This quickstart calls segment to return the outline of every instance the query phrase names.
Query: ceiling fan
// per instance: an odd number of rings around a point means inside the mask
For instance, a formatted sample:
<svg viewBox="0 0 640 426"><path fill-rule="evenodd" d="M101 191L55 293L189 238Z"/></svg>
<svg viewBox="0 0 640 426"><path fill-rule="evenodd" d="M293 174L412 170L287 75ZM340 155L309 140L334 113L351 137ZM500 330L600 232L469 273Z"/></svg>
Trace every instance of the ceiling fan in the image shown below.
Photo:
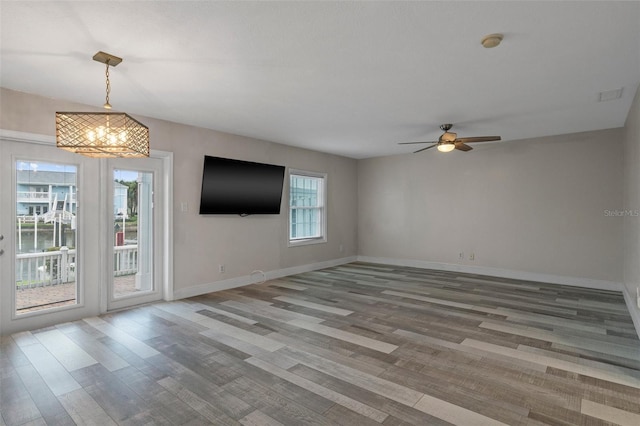
<svg viewBox="0 0 640 426"><path fill-rule="evenodd" d="M437 147L440 152L449 152L455 149L457 149L465 152L474 149L466 143L497 141L501 140L501 136L488 136L472 137L458 138L456 133L448 131L452 128L452 124L442 124L439 128L445 132L440 136L438 141L430 142L410 142L398 143L401 144L417 144L432 143L432 145L413 152L416 153L435 147Z"/></svg>

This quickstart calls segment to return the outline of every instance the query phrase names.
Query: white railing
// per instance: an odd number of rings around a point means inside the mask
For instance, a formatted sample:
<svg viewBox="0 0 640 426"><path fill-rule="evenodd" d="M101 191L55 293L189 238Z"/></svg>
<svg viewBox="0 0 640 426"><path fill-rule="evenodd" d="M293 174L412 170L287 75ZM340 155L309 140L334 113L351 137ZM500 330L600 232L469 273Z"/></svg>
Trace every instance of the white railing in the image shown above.
<svg viewBox="0 0 640 426"><path fill-rule="evenodd" d="M114 276L135 274L138 270L138 246L137 245L126 245L114 247Z"/></svg>
<svg viewBox="0 0 640 426"><path fill-rule="evenodd" d="M20 254L16 255L16 286L18 290L23 289L61 284L75 281L76 257L76 250L62 247L57 251ZM114 246L114 276L127 275L136 273L138 268L138 256L137 245Z"/></svg>
<svg viewBox="0 0 640 426"><path fill-rule="evenodd" d="M54 193L46 192L24 191L17 191L16 196L17 202L27 203L30 202L34 202L41 203L45 201L50 202L52 199L51 195ZM77 193L66 193L66 201L72 203L77 201Z"/></svg>
<svg viewBox="0 0 640 426"><path fill-rule="evenodd" d="M50 285L54 285L75 281L75 263L76 253L75 249L68 249L66 246L57 251L53 251L38 253L29 253L16 255L16 285L18 289L22 289Z"/></svg>
<svg viewBox="0 0 640 426"><path fill-rule="evenodd" d="M17 221L21 223L33 223L37 220L37 214L36 216L32 215L20 215L18 216L17 217Z"/></svg>
<svg viewBox="0 0 640 426"><path fill-rule="evenodd" d="M51 210L45 213L44 213L39 216L45 223L49 223L54 221L58 221L61 217L63 223L68 224L72 222L74 216L75 215L67 211L61 211Z"/></svg>
<svg viewBox="0 0 640 426"><path fill-rule="evenodd" d="M17 191L16 194L17 202L35 202L50 201L50 192L33 192Z"/></svg>

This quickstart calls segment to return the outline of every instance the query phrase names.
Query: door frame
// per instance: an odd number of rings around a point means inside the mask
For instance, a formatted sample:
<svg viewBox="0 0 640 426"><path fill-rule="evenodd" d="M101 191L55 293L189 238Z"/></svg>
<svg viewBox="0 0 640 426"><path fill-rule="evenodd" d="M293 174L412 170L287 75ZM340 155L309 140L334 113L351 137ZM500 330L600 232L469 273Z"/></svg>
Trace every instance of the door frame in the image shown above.
<svg viewBox="0 0 640 426"><path fill-rule="evenodd" d="M84 288L78 289L78 304L65 309L44 310L33 314L15 315L15 294L10 303L0 299L0 335L3 335L80 319L108 312L108 292L104 265L98 265L99 274L97 288L87 289L89 275L80 268L78 278L85 280ZM162 199L160 205L156 204L156 208L161 208L163 212L161 223L156 224L161 230L162 255L157 259L161 268L161 281L156 283L162 294L162 299L169 301L174 300L173 255L173 152L151 149L150 157L162 160L162 174L156 178L161 179ZM0 129L0 143L4 141L46 146L55 148L55 136ZM99 192L98 201L99 211L106 211L106 190L101 182L105 182L107 166L107 159L92 159L81 157L77 162L79 166L79 179L85 179L87 161L96 161L99 165L98 179L93 188ZM104 250L104 242L113 230L102 217L99 222L97 242ZM5 249L5 256L13 253L15 249L15 237L10 236L6 230L0 230L6 236L0 243L0 249ZM11 191L15 192L15 170L11 170L13 177L8 185L3 185L0 189L0 196L8 197L15 202L15 194L11 195ZM78 245L87 248L90 243L87 234L79 228ZM45 155L38 155L38 161L53 161ZM82 184L84 191L90 190L92 185ZM15 273L15 264L8 269ZM4 290L0 289L0 294L8 294ZM84 195L79 193L79 203ZM0 259L4 264L8 264L5 259ZM8 246L14 243L14 249ZM103 252L100 258L104 260ZM14 161L14 154L10 161ZM77 225L84 226L84 222ZM16 212L11 213L12 218Z"/></svg>

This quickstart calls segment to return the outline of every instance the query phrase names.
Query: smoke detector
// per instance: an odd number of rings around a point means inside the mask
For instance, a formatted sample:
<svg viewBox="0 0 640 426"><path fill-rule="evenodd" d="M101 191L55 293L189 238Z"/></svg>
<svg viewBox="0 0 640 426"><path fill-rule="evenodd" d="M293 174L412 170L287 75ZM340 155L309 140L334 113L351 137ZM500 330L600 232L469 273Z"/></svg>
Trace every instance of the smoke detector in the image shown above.
<svg viewBox="0 0 640 426"><path fill-rule="evenodd" d="M503 39L504 38L503 34L495 33L497 34L490 34L484 37L481 41L482 46L486 48L493 48L499 45Z"/></svg>

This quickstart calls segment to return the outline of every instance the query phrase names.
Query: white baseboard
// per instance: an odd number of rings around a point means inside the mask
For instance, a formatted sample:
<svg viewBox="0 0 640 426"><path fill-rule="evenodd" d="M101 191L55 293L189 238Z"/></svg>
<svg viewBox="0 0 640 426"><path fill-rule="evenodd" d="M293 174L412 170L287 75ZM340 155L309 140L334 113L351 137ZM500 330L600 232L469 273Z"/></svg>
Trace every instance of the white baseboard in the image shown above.
<svg viewBox="0 0 640 426"><path fill-rule="evenodd" d="M490 267L454 264L408 259L382 258L380 257L358 256L358 261L419 268L440 270L506 278L543 283L567 285L596 289L618 291L622 291L623 287L622 283L618 282L577 277L565 276L514 270Z"/></svg>
<svg viewBox="0 0 640 426"><path fill-rule="evenodd" d="M636 303L636 296L631 293L627 286L623 286L623 290L622 290L627 307L628 310L634 324L635 329L640 339L640 309Z"/></svg>
<svg viewBox="0 0 640 426"><path fill-rule="evenodd" d="M264 281L263 279L270 280L283 277L340 265L356 261L357 256L353 256L343 258L286 268L263 272L258 270L251 274L224 280L207 283L174 291L173 300L181 299L218 291L245 286L251 284Z"/></svg>

